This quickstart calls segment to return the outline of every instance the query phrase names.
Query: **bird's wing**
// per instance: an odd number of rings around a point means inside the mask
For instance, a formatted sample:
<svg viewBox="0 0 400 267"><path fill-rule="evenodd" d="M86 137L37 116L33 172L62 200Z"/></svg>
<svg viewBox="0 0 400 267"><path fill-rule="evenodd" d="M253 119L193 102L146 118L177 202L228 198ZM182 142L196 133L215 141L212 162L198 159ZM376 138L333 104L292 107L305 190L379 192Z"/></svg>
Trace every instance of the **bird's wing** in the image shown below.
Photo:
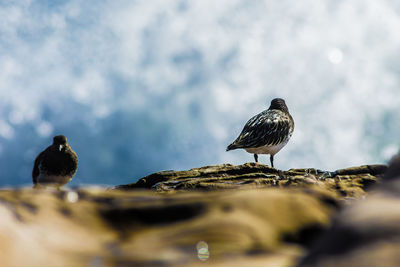
<svg viewBox="0 0 400 267"><path fill-rule="evenodd" d="M68 174L74 175L76 173L78 165L78 158L76 153L70 148L68 148L68 152L67 154L69 158L68 162L67 160L68 165L67 170L68 168Z"/></svg>
<svg viewBox="0 0 400 267"><path fill-rule="evenodd" d="M289 116L282 112L278 110L267 110L251 118L246 124L239 137L234 141L233 145L237 148L248 148L259 147L267 145L277 145L281 143L286 141L290 134L291 128L291 121Z"/></svg>
<svg viewBox="0 0 400 267"><path fill-rule="evenodd" d="M39 167L43 158L44 151L42 151L36 158L34 164L34 166L32 172L33 183L36 184L37 182L37 178L39 175L40 171Z"/></svg>

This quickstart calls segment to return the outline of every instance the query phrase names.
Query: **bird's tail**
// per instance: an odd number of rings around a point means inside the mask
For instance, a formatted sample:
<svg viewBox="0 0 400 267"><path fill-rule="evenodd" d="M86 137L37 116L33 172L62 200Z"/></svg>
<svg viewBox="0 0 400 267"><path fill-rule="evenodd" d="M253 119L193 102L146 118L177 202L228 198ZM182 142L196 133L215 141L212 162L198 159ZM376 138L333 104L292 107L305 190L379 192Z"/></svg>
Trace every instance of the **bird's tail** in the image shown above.
<svg viewBox="0 0 400 267"><path fill-rule="evenodd" d="M236 149L238 147L233 143L229 145L226 149L226 151L228 151Z"/></svg>

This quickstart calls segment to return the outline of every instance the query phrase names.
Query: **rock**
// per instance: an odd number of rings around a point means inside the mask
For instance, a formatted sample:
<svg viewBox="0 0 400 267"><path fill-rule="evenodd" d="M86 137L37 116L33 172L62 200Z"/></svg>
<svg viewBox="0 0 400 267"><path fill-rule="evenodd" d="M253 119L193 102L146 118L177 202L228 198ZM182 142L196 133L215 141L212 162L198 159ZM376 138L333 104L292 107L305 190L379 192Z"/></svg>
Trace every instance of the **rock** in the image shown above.
<svg viewBox="0 0 400 267"><path fill-rule="evenodd" d="M303 233L310 232L319 233L329 226L330 218L336 211L335 199L329 194L317 191L296 189L279 190L267 188L263 189L217 192L196 192L168 195L141 191L129 192L83 189L76 192L64 192L38 191L29 189L0 191L0 266L93 266L94 262L100 262L98 266L112 266L151 265L155 264L172 265L189 264L199 262L196 244L202 240L208 244L209 259L210 263L230 262L234 266L236 260L264 258L264 264L271 258L275 261L293 264L302 252L301 246L309 244L311 238Z"/></svg>
<svg viewBox="0 0 400 267"><path fill-rule="evenodd" d="M209 191L213 190L246 188L285 187L313 187L317 186L339 194L340 196L345 197L357 198L365 195L365 190L372 185L383 175L387 168L387 165L367 165L339 170L332 172L313 169L292 169L288 171L281 171L259 163L247 163L245 164L236 166L229 164L218 165L192 169L187 171L165 171L156 173L145 177L139 180L135 183L117 186L116 189L127 190L142 188L153 189L159 192L169 192L195 190Z"/></svg>
<svg viewBox="0 0 400 267"><path fill-rule="evenodd" d="M227 164L176 172L170 171L157 173L146 177L133 184L117 186L115 190L106 190L102 188L82 188L75 191L56 191L25 189L0 190L0 266L152 266L156 265L169 266L187 265L200 267L204 260L210 265L249 266L294 266L305 254L312 245L314 240L323 234L331 226L331 219L341 208L344 199L366 196L366 187L378 180L386 167L379 165L373 165L332 172L325 172L313 169L299 169L280 171L261 164L251 163L237 166Z"/></svg>
<svg viewBox="0 0 400 267"><path fill-rule="evenodd" d="M390 165L386 172L385 173L384 180L395 180L393 179L399 180L400 174L400 154L399 154L393 158L390 163Z"/></svg>
<svg viewBox="0 0 400 267"><path fill-rule="evenodd" d="M332 228L317 241L311 250L299 266L400 266L400 183L400 154L392 160L392 161L383 179L382 183L371 191L366 199L358 200L351 205L342 210L335 219Z"/></svg>

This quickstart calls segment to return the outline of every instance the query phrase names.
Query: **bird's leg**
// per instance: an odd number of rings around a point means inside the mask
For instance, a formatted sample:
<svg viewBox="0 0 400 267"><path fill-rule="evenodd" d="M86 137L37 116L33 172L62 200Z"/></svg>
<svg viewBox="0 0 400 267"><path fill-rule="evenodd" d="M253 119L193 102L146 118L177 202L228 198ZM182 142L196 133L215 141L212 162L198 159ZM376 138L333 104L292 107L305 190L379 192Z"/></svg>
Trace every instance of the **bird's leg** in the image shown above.
<svg viewBox="0 0 400 267"><path fill-rule="evenodd" d="M258 162L258 156L259 155L255 154L254 155L255 162Z"/></svg>
<svg viewBox="0 0 400 267"><path fill-rule="evenodd" d="M273 162L273 155L270 155L271 168L272 167L274 167Z"/></svg>

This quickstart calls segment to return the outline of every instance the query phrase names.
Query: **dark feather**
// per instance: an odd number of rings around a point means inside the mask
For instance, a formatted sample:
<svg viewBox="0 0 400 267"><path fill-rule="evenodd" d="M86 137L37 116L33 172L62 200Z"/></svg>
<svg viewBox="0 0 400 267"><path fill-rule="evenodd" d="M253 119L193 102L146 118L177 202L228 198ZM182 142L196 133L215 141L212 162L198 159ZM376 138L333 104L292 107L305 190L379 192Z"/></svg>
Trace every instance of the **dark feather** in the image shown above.
<svg viewBox="0 0 400 267"><path fill-rule="evenodd" d="M54 139L54 143L48 147L43 151L39 154L35 160L34 165L32 172L33 183L36 184L38 183L37 179L41 173L46 175L65 176L69 176L73 177L77 169L78 163L78 159L76 153L71 149L64 136L56 136ZM60 152L59 145L64 144L64 147Z"/></svg>
<svg viewBox="0 0 400 267"><path fill-rule="evenodd" d="M279 144L286 141L290 136L293 130L293 121L290 114L284 112L280 110L273 109L264 111L257 115L253 117L247 122L238 138L230 145L228 146L227 150L230 150L238 148L252 148L259 147L267 145L271 146Z"/></svg>
<svg viewBox="0 0 400 267"><path fill-rule="evenodd" d="M37 177L38 177L40 173L39 166L42 160L44 151L40 153L36 158L34 163L34 167L32 171L33 184L36 184L37 182Z"/></svg>

